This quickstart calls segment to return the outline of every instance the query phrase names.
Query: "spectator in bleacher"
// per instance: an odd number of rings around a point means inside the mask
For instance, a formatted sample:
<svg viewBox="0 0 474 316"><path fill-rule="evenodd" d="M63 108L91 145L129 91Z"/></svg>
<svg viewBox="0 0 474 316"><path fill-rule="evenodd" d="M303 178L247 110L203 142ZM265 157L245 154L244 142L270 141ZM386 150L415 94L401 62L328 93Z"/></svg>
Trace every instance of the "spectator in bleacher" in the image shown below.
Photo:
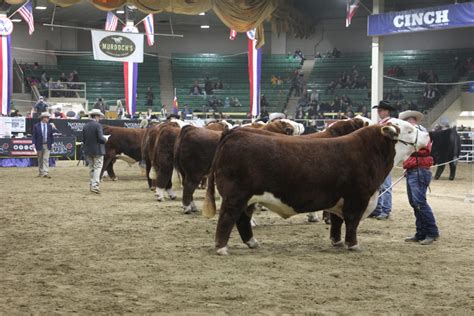
<svg viewBox="0 0 474 316"><path fill-rule="evenodd" d="M168 114L167 108L166 104L163 103L160 111L160 118L162 119L166 119L166 118Z"/></svg>
<svg viewBox="0 0 474 316"><path fill-rule="evenodd" d="M303 66L305 60L306 60L301 50L299 49L297 49L294 53L293 58L299 58L300 60L300 65Z"/></svg>
<svg viewBox="0 0 474 316"><path fill-rule="evenodd" d="M261 107L269 107L270 105L267 100L264 94L262 94L260 99L260 103Z"/></svg>
<svg viewBox="0 0 474 316"><path fill-rule="evenodd" d="M44 100L43 96L40 96L38 102L35 104L34 109L35 113L34 117L36 118L37 117L42 113L47 112L48 105L44 102Z"/></svg>
<svg viewBox="0 0 474 316"><path fill-rule="evenodd" d="M266 107L262 106L260 116L260 118L265 119L267 119L268 121L269 113Z"/></svg>
<svg viewBox="0 0 474 316"><path fill-rule="evenodd" d="M340 103L341 107L345 107L351 105L352 105L352 101L345 93L340 99Z"/></svg>
<svg viewBox="0 0 474 316"><path fill-rule="evenodd" d="M116 101L116 107L117 117L118 119L122 119L123 115L124 117L124 111L125 113L123 105L120 99Z"/></svg>
<svg viewBox="0 0 474 316"><path fill-rule="evenodd" d="M387 76L392 77L396 77L397 73L395 67L393 66L389 68L387 72Z"/></svg>
<svg viewBox="0 0 474 316"><path fill-rule="evenodd" d="M349 106L346 110L344 114L345 117L348 118L353 118L355 116L351 106Z"/></svg>
<svg viewBox="0 0 474 316"><path fill-rule="evenodd" d="M426 82L428 78L428 73L421 68L418 70L418 74L417 78L419 81Z"/></svg>
<svg viewBox="0 0 474 316"><path fill-rule="evenodd" d="M304 74L300 73L298 77L298 87L299 95L302 95L304 90L305 92L306 90L306 82L304 78Z"/></svg>
<svg viewBox="0 0 474 316"><path fill-rule="evenodd" d="M428 85L425 89L423 96L423 104L428 107L431 107L436 101L436 93L434 89L432 89L432 87Z"/></svg>
<svg viewBox="0 0 474 316"><path fill-rule="evenodd" d="M333 81L335 80L331 81L329 85L326 88L325 93L326 95L330 94L333 95L337 85L335 81Z"/></svg>
<svg viewBox="0 0 474 316"><path fill-rule="evenodd" d="M47 89L49 86L49 77L44 70L43 72L42 70L41 77L41 86L43 89Z"/></svg>
<svg viewBox="0 0 474 316"><path fill-rule="evenodd" d="M233 107L240 107L242 106L239 99L236 97L231 97L230 100L230 106Z"/></svg>
<svg viewBox="0 0 474 316"><path fill-rule="evenodd" d="M61 74L59 80L59 81L63 82L67 82L68 80L64 72L62 73Z"/></svg>
<svg viewBox="0 0 474 316"><path fill-rule="evenodd" d="M55 110L54 114L54 118L59 119L67 119L67 118L64 112L63 112L61 107L57 107Z"/></svg>
<svg viewBox="0 0 474 316"><path fill-rule="evenodd" d="M52 87L50 88L55 89L61 90L65 88L65 87L61 82L60 80L57 80L57 82L53 82L51 83ZM55 97L64 97L65 95L64 91L52 91L52 95Z"/></svg>
<svg viewBox="0 0 474 316"><path fill-rule="evenodd" d="M103 102L102 98L98 98L96 102L93 107L93 109L97 109L101 111L104 115L105 113L105 112L109 110L108 106Z"/></svg>
<svg viewBox="0 0 474 316"><path fill-rule="evenodd" d="M214 85L210 79L208 78L210 77L206 77L204 88L206 95L212 95L213 93Z"/></svg>
<svg viewBox="0 0 474 316"><path fill-rule="evenodd" d="M296 114L295 115L295 119L297 120L301 120L305 118L305 113L302 107L299 107L297 110Z"/></svg>
<svg viewBox="0 0 474 316"><path fill-rule="evenodd" d="M146 100L146 106L150 108L154 107L153 106L154 94L152 91L152 89L149 85L147 88L146 96L145 94Z"/></svg>
<svg viewBox="0 0 474 316"><path fill-rule="evenodd" d="M224 88L222 80L218 80L216 84L216 88L214 88L220 90L224 89Z"/></svg>
<svg viewBox="0 0 474 316"><path fill-rule="evenodd" d="M316 119L318 116L318 109L316 105L311 105L306 114L307 118L312 119Z"/></svg>
<svg viewBox="0 0 474 316"><path fill-rule="evenodd" d="M319 102L319 94L317 90L315 89L314 88L310 96L310 101L311 103L315 102Z"/></svg>
<svg viewBox="0 0 474 316"><path fill-rule="evenodd" d="M288 97L291 97L293 93L293 91L295 92L295 96L299 96L296 94L299 94L298 76L298 75L296 71L294 74L294 75L291 80L290 85L291 83L288 95Z"/></svg>
<svg viewBox="0 0 474 316"><path fill-rule="evenodd" d="M230 101L229 97L226 97L224 101L224 108L226 108L230 107Z"/></svg>
<svg viewBox="0 0 474 316"><path fill-rule="evenodd" d="M356 85L356 88L363 89L368 89L368 81L366 77L364 76L360 77L362 78L358 78Z"/></svg>
<svg viewBox="0 0 474 316"><path fill-rule="evenodd" d="M370 117L369 114L367 107L368 106L363 105L365 106L362 106L361 110L359 111L361 111L361 115L364 117L370 118L368 117Z"/></svg>
<svg viewBox="0 0 474 316"><path fill-rule="evenodd" d="M78 72L75 70L73 70L72 74L73 78L72 77L74 83L80 82Z"/></svg>
<svg viewBox="0 0 474 316"><path fill-rule="evenodd" d="M271 80L270 80L272 85L277 85L278 81L278 77L274 75L271 76Z"/></svg>
<svg viewBox="0 0 474 316"><path fill-rule="evenodd" d="M339 51L335 46L332 52L332 56L333 58L337 58L341 57L341 51Z"/></svg>
<svg viewBox="0 0 474 316"><path fill-rule="evenodd" d="M186 119L191 119L192 117L192 113L193 113L191 109L190 110L188 105L185 105L181 113L181 117L183 120Z"/></svg>
<svg viewBox="0 0 474 316"><path fill-rule="evenodd" d="M437 83L439 80L438 75L432 70L430 70L428 74L428 76L426 82L429 83Z"/></svg>
<svg viewBox="0 0 474 316"><path fill-rule="evenodd" d="M190 95L203 95L203 93L201 87L199 86L199 82L196 80L190 90Z"/></svg>
<svg viewBox="0 0 474 316"><path fill-rule="evenodd" d="M309 100L307 92L304 92L298 100L297 105L299 107L304 107L308 106L309 102Z"/></svg>

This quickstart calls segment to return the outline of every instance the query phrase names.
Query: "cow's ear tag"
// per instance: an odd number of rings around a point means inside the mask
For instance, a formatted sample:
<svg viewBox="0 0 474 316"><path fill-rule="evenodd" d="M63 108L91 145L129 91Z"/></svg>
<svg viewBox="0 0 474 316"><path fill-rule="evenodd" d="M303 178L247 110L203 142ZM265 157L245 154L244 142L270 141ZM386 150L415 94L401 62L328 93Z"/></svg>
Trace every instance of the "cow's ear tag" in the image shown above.
<svg viewBox="0 0 474 316"><path fill-rule="evenodd" d="M381 130L382 134L387 137L393 140L397 140L398 138L398 134L397 130L394 126L390 125L386 125L381 128Z"/></svg>

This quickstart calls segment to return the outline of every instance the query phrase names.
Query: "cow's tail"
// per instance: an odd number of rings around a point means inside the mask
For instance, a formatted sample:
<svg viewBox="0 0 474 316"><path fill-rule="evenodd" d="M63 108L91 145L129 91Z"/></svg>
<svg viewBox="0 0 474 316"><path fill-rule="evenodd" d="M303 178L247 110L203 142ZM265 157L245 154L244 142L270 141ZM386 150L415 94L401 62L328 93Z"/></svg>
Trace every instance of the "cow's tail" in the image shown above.
<svg viewBox="0 0 474 316"><path fill-rule="evenodd" d="M217 212L216 208L215 193L215 186L214 171L212 167L208 179L207 188L205 200L203 206L203 211L202 213L204 217L209 218L213 218Z"/></svg>
<svg viewBox="0 0 474 316"><path fill-rule="evenodd" d="M182 168L181 161L181 145L186 134L192 129L193 129L193 126L189 125L187 125L182 128L175 143L174 152L174 167L178 174L180 180L181 182L184 175L184 169Z"/></svg>
<svg viewBox="0 0 474 316"><path fill-rule="evenodd" d="M217 163L219 159L221 149L224 144L226 139L228 135L232 133L235 130L225 130L222 135L215 153L209 175L208 174L206 197L203 206L203 217L210 218L214 217L217 212L216 204L215 199L215 170Z"/></svg>

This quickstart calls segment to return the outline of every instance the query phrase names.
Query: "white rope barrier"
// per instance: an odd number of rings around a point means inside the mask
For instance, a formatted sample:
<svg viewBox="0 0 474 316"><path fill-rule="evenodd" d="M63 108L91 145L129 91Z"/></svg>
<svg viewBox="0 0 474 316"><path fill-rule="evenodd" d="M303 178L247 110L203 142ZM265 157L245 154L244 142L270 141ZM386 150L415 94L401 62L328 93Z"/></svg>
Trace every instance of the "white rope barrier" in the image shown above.
<svg viewBox="0 0 474 316"><path fill-rule="evenodd" d="M474 81L451 82L447 83L441 83L439 82L435 83L431 83L415 81L406 80L384 75L383 77L388 79L404 83L415 85L421 85L425 86L430 85L430 86L435 85L461 85L474 83Z"/></svg>

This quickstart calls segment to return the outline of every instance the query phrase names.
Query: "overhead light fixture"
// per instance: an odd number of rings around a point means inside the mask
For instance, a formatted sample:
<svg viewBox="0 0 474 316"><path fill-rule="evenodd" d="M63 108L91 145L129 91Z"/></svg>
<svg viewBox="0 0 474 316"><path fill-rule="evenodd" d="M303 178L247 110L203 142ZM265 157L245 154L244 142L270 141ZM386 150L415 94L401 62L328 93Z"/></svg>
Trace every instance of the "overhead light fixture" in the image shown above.
<svg viewBox="0 0 474 316"><path fill-rule="evenodd" d="M200 28L203 29L208 29L211 27L208 25L201 25Z"/></svg>
<svg viewBox="0 0 474 316"><path fill-rule="evenodd" d="M125 11L121 9L122 10L117 10L116 13L119 14L124 14L125 12Z"/></svg>
<svg viewBox="0 0 474 316"><path fill-rule="evenodd" d="M207 13L204 12L199 13L200 16L203 16Z"/></svg>
<svg viewBox="0 0 474 316"><path fill-rule="evenodd" d="M17 23L22 22L22 20L17 18L18 19L11 19L12 22Z"/></svg>
<svg viewBox="0 0 474 316"><path fill-rule="evenodd" d="M37 10L45 10L48 8L45 6L38 6L38 5L34 8Z"/></svg>

